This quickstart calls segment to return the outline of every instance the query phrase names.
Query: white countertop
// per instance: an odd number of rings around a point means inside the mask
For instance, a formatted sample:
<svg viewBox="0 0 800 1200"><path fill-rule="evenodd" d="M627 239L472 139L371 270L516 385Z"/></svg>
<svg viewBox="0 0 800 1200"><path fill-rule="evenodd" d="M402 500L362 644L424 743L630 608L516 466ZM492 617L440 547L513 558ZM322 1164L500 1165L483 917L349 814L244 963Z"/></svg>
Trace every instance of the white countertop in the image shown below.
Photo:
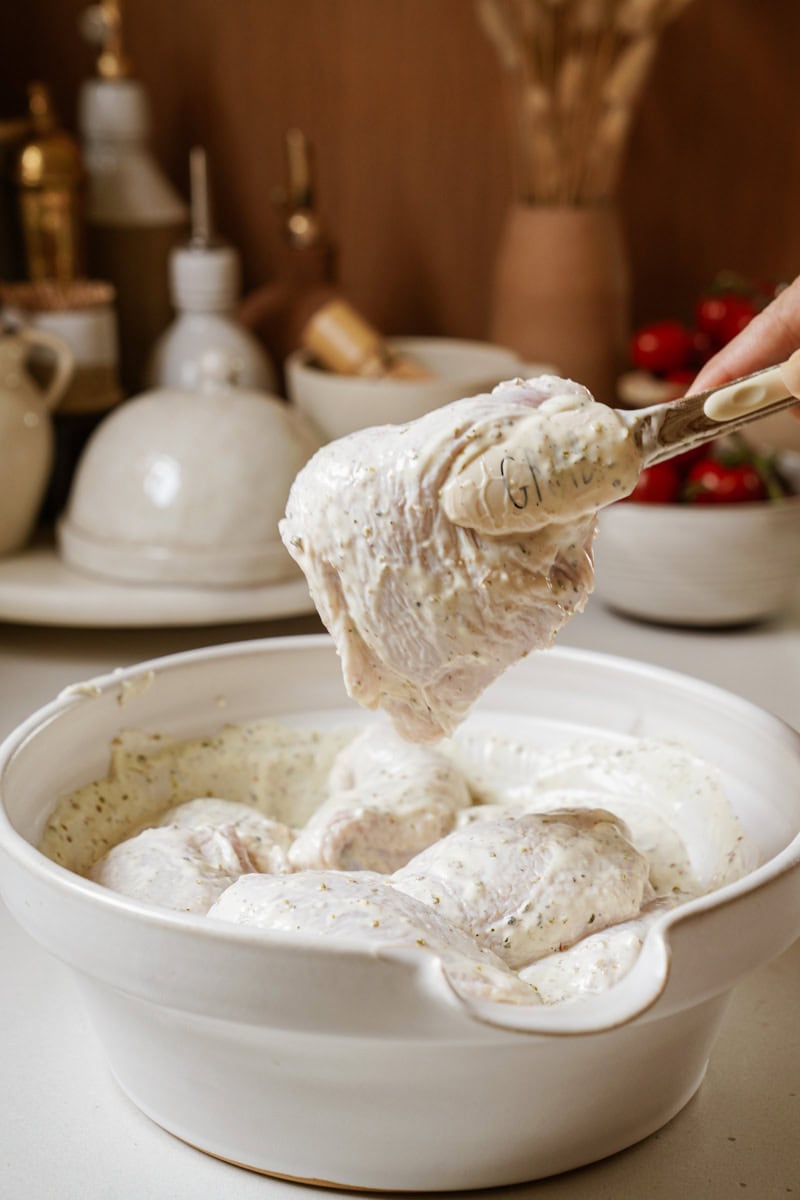
<svg viewBox="0 0 800 1200"><path fill-rule="evenodd" d="M268 1200L315 1195L316 1189L259 1176L209 1158L171 1137L145 1118L118 1090L106 1067L67 969L43 953L0 908L0 1200ZM757 1200L800 1195L800 941L780 959L751 976L737 987L701 1091L667 1127L633 1148L593 1166L538 1183L484 1193L508 1200L721 1200L742 1196ZM619 654L679 670L736 691L800 728L800 602L781 620L749 629L713 632L659 628L613 616L597 600L565 630L558 644ZM295 618L270 624L158 630L83 630L0 624L0 737L65 685L143 659L211 643L318 630L316 618Z"/></svg>

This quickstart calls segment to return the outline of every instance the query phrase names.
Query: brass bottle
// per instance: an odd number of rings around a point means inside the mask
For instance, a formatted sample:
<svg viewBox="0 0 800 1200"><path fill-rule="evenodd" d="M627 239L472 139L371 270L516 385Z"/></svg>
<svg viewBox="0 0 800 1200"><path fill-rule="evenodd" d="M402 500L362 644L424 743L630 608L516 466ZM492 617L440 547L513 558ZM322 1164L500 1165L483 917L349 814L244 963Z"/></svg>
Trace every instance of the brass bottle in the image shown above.
<svg viewBox="0 0 800 1200"><path fill-rule="evenodd" d="M82 198L84 174L80 150L77 141L59 126L47 85L35 81L28 88L32 135L22 146L17 163L16 175L26 270L29 280L36 282L51 280L67 283L83 275L84 262Z"/></svg>

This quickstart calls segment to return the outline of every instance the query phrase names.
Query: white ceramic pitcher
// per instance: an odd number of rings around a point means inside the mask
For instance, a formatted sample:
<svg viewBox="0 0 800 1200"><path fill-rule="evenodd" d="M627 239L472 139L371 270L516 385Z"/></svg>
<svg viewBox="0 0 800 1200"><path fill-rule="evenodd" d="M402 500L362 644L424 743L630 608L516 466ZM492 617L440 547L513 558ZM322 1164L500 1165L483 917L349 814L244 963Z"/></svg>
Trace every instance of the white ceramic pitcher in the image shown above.
<svg viewBox="0 0 800 1200"><path fill-rule="evenodd" d="M37 329L22 327L0 336L0 555L19 550L30 536L46 489L53 460L53 429L50 415L70 382L74 367L73 353L62 339ZM52 377L46 387L40 386L27 369L27 362L35 346L50 350L54 361Z"/></svg>

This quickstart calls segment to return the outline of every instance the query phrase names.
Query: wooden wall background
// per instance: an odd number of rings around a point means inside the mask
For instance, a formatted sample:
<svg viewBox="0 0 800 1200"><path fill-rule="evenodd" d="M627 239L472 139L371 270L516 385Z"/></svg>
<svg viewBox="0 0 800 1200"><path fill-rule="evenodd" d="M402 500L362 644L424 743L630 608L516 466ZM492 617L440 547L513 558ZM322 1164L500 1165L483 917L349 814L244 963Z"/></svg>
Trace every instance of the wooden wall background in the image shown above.
<svg viewBox="0 0 800 1200"><path fill-rule="evenodd" d="M127 47L153 100L155 151L171 178L186 191L188 147L202 141L210 155L219 227L242 251L249 286L271 276L278 227L269 194L283 177L282 132L294 124L304 129L316 145L321 210L339 245L343 283L353 300L386 331L480 336L484 333L491 262L512 184L501 71L473 16L472 0L126 0ZM800 270L800 99L797 81L800 17L798 0L698 0L667 30L634 130L619 195L633 266L635 319L685 313L698 289L721 267L788 279ZM0 20L0 116L15 116L23 107L27 79L49 79L66 123L73 125L78 82L91 71L92 53L76 32L82 0L6 0Z"/></svg>

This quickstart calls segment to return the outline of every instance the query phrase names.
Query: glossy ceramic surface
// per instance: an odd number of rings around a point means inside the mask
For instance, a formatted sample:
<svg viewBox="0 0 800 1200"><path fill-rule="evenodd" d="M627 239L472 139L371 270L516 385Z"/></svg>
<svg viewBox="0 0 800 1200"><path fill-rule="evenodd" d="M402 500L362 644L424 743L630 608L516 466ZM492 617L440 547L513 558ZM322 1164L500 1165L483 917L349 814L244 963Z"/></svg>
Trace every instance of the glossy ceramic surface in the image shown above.
<svg viewBox="0 0 800 1200"><path fill-rule="evenodd" d="M118 408L98 427L84 451L58 532L60 550L68 565L95 574L129 581L226 587L261 584L294 577L298 574L280 540L277 527L294 477L320 443L316 434L304 417L276 398L232 388L213 388L193 393L170 390L150 391Z"/></svg>
<svg viewBox="0 0 800 1200"><path fill-rule="evenodd" d="M74 359L69 347L62 339L44 331L23 327L16 331L0 335L0 554L7 554L17 550L29 540L45 492L53 460L54 440L50 414L70 382L74 367ZM27 360L35 348L45 348L55 364L47 387L40 387L27 369Z"/></svg>
<svg viewBox="0 0 800 1200"><path fill-rule="evenodd" d="M782 501L710 507L619 502L599 514L599 532L595 547L596 595L620 612L653 621L690 626L729 626L773 617L787 607L800 583L800 495Z"/></svg>
<svg viewBox="0 0 800 1200"><path fill-rule="evenodd" d="M354 946L216 927L209 921L139 905L57 867L34 848L55 798L107 771L109 740L123 727L143 727L181 738L211 731L221 724L274 715L305 725L368 719L346 699L332 642L320 637L253 642L180 654L85 683L33 716L0 747L0 885L11 913L45 948L75 968L88 1011L119 1084L142 1110L171 1132L208 1152L268 1173L371 1189L435 1190L502 1185L562 1171L612 1153L658 1129L687 1102L702 1080L730 989L744 973L781 952L800 933L800 740L781 722L735 696L682 676L629 662L580 652L555 651L533 656L505 674L486 694L470 720L521 733L530 722L577 736L604 732L676 739L722 769L726 790L762 863L734 884L667 914L648 936L641 958L629 976L606 996L566 1006L507 1011L499 1005L464 1005L447 987L434 958L405 951L375 955ZM693 849L702 854L705 832L698 821Z"/></svg>

